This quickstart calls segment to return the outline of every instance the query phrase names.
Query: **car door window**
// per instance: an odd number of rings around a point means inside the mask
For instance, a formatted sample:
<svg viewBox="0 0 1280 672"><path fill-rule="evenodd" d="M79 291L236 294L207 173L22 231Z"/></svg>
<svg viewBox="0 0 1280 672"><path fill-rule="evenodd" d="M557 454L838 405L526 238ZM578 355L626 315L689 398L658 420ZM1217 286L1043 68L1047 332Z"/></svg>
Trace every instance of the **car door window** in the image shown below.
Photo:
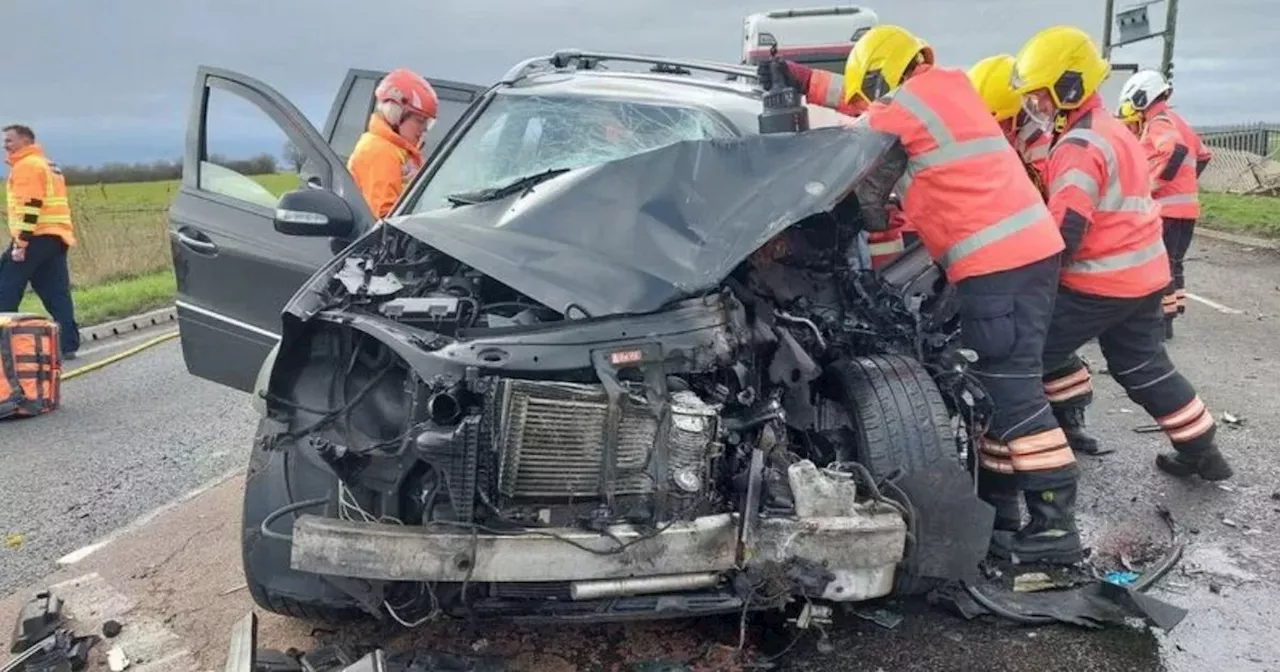
<svg viewBox="0 0 1280 672"><path fill-rule="evenodd" d="M287 155L295 151L286 134L268 115L249 101L226 90L211 88L205 113L205 136L200 158L197 183L199 189L224 196L259 208L272 209L280 196L298 186L298 173L288 167Z"/></svg>
<svg viewBox="0 0 1280 672"><path fill-rule="evenodd" d="M409 210L414 213L450 206L448 195L503 185L518 178L557 168L576 168L623 158L679 141L734 137L734 131L718 117L700 108L636 101L499 93L439 165Z"/></svg>

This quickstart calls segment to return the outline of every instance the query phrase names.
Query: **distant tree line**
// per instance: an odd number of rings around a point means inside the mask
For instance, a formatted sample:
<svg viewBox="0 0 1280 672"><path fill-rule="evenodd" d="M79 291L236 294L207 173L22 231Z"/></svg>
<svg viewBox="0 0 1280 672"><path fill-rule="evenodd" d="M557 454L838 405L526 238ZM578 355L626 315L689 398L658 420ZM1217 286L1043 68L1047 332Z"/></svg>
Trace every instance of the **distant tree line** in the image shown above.
<svg viewBox="0 0 1280 672"><path fill-rule="evenodd" d="M182 160L159 160L152 162L142 162L132 163L112 162L96 166L84 166L66 165L60 166L69 185L82 185L143 182L180 179L182 175ZM279 159L267 152L243 159L231 159L216 154L209 157L209 161L244 175L259 175L277 173L280 169Z"/></svg>

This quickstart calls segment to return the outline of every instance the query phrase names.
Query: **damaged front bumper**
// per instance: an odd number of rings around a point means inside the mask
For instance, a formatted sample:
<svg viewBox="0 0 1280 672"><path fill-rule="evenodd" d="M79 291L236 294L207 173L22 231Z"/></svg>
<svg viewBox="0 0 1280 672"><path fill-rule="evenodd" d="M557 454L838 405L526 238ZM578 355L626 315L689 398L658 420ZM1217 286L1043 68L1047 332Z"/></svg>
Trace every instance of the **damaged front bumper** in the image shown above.
<svg viewBox="0 0 1280 672"><path fill-rule="evenodd" d="M647 530L628 525L612 526L602 533L570 528L539 528L507 533L476 529L431 529L303 515L294 523L291 567L304 572L377 581L503 583L568 583L567 596L578 601L712 589L736 572L800 565L820 569L821 579L807 578L806 595L833 601L860 601L884 596L893 591L896 566L903 558L907 528L900 511L877 501L855 503L853 481L803 462L791 466L789 476L796 501L797 515L752 517L745 529L739 513L704 516Z"/></svg>

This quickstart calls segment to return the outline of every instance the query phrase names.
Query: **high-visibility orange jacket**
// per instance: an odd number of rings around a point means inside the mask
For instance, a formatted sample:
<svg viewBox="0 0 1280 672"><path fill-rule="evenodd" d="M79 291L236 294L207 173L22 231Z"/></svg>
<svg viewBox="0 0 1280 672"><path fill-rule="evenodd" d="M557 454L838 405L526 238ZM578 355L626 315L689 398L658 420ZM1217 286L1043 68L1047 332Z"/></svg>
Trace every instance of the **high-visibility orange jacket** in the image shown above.
<svg viewBox="0 0 1280 672"><path fill-rule="evenodd" d="M908 167L896 190L901 195L904 213L933 258L942 266L951 282L1017 268L1056 255L1064 249L1063 239L1040 193L1027 177L1025 166L963 70L922 65L898 89L871 105L860 120L874 129L900 137L908 155Z"/></svg>
<svg viewBox="0 0 1280 672"><path fill-rule="evenodd" d="M420 150L395 132L383 118L375 113L370 118L366 132L361 135L347 163L347 167L375 216L382 218L387 216L403 191L409 178L422 166L422 156Z"/></svg>
<svg viewBox="0 0 1280 672"><path fill-rule="evenodd" d="M76 244L65 179L60 169L46 157L40 144L33 144L9 154L6 160L11 167L7 181L6 217L10 234L16 247L24 247L31 236L58 236L69 247Z"/></svg>
<svg viewBox="0 0 1280 672"><path fill-rule="evenodd" d="M1098 296L1124 298L1142 297L1163 289L1170 281L1169 261L1163 242L1161 207L1151 196L1150 177L1145 154L1138 140L1121 121L1103 111L1101 98L1095 93L1067 117L1065 129L1054 142L1048 163L1049 206L1067 244L1061 278L1062 285L1075 291Z"/></svg>
<svg viewBox="0 0 1280 672"><path fill-rule="evenodd" d="M849 103L843 103L843 78L829 71L811 68L795 62L787 62L790 76L800 85L808 102L833 109L852 118L858 118L868 108L859 98ZM900 209L893 209L888 230L868 232L868 243L872 269L880 270L904 251L903 233L914 229Z"/></svg>
<svg viewBox="0 0 1280 672"><path fill-rule="evenodd" d="M1169 107L1166 101L1160 101L1151 105L1145 112L1145 122L1142 138L1142 145L1146 151L1150 170L1154 183L1154 198L1162 205L1162 215L1167 218L1196 219L1201 215L1198 194L1198 173L1213 155L1186 121Z"/></svg>

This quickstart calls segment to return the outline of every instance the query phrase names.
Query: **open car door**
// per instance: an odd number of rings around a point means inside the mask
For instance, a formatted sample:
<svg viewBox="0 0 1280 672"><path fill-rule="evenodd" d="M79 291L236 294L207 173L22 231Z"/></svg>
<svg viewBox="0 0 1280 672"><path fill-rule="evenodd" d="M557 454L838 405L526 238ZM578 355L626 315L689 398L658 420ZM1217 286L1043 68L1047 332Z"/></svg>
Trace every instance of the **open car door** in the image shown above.
<svg viewBox="0 0 1280 672"><path fill-rule="evenodd" d="M333 239L285 235L274 230L273 217L280 194L299 187L299 174L291 171L269 175L251 175L241 164L209 151L211 131L239 138L246 133L241 126L255 120L281 134L306 167L303 172L307 186L333 191L347 202L363 231L375 220L343 162L301 112L274 89L246 75L215 68L198 68L187 131L182 182L169 211L171 247L177 283L176 305L185 364L191 374L245 391L251 391L264 358L279 339L282 308L304 281L333 256ZM210 128L210 100L235 103L243 112L217 119L232 128ZM274 155L282 150L277 146L257 148Z"/></svg>
<svg viewBox="0 0 1280 672"><path fill-rule="evenodd" d="M344 162L348 159L360 136L365 130L375 105L374 91L377 84L387 73L383 71L352 69L347 74L335 98L325 124L323 135L337 154ZM486 87L437 78L426 78L436 92L439 100L438 118L426 137L427 158L439 147L443 138L484 91Z"/></svg>

